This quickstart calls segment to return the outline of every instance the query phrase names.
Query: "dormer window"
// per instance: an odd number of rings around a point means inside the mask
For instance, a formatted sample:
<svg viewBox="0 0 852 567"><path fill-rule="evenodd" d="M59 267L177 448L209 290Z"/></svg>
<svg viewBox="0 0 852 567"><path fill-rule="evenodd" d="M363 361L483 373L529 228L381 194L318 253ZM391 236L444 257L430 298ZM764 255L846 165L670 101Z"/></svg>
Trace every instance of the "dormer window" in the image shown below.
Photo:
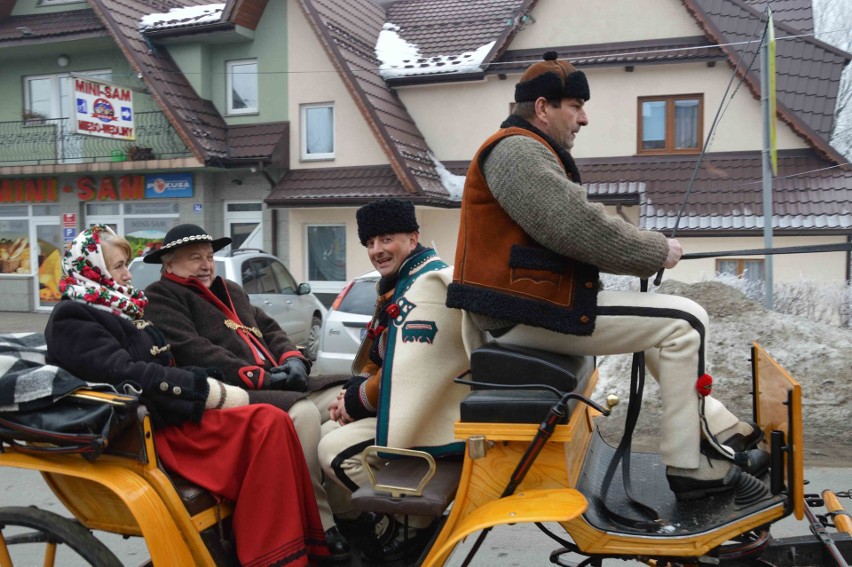
<svg viewBox="0 0 852 567"><path fill-rule="evenodd" d="M257 114L259 110L258 89L258 68L256 59L230 61L226 63L227 69L227 114L232 115Z"/></svg>
<svg viewBox="0 0 852 567"><path fill-rule="evenodd" d="M301 104L300 111L301 160L322 160L335 159L334 115L334 103Z"/></svg>

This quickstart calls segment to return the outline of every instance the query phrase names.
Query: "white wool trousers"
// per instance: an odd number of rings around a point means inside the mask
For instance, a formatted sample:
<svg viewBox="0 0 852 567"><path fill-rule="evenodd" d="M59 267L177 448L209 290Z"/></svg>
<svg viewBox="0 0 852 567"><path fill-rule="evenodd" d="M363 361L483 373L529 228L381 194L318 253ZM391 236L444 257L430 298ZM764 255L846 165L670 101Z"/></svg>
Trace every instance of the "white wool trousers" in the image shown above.
<svg viewBox="0 0 852 567"><path fill-rule="evenodd" d="M695 387L697 378L705 372L705 349L708 327L708 315L702 307L690 299L665 294L611 291L599 292L595 331L589 336L570 335L520 324L494 341L509 344L572 355L607 355L644 352L646 367L659 384L662 405L660 454L664 464L687 469L695 469L699 467L701 433L700 414L700 397ZM704 413L707 429L715 435L740 421L716 399L708 395L704 400Z"/></svg>
<svg viewBox="0 0 852 567"><path fill-rule="evenodd" d="M322 482L322 472L317 453L317 449L321 438L322 424L329 421L328 405L336 399L339 388L331 387L326 389L313 392L306 397L293 404L287 412L293 422L295 430L300 442L311 479L319 511L323 529L327 530L335 525L334 519L326 490Z"/></svg>

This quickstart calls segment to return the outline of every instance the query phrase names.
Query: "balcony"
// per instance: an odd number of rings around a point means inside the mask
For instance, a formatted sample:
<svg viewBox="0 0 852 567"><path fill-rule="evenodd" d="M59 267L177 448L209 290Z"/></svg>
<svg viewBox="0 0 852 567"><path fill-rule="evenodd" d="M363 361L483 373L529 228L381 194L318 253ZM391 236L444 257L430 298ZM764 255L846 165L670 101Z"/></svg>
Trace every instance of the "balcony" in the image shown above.
<svg viewBox="0 0 852 567"><path fill-rule="evenodd" d="M136 141L128 141L82 135L73 131L73 124L70 118L52 119L37 117L22 121L0 122L0 167L15 166L85 164L132 161L165 160L190 157L193 155L162 112L138 112L135 117Z"/></svg>

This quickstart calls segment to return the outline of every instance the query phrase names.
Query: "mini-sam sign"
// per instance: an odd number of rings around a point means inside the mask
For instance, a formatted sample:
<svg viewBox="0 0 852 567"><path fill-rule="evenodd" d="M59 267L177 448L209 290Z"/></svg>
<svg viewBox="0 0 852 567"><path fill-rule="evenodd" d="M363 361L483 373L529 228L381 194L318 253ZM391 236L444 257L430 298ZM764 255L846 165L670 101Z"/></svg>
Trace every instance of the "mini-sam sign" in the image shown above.
<svg viewBox="0 0 852 567"><path fill-rule="evenodd" d="M132 94L131 89L97 81L77 77L73 77L74 89L76 104L76 130L79 134L125 140L136 140Z"/></svg>

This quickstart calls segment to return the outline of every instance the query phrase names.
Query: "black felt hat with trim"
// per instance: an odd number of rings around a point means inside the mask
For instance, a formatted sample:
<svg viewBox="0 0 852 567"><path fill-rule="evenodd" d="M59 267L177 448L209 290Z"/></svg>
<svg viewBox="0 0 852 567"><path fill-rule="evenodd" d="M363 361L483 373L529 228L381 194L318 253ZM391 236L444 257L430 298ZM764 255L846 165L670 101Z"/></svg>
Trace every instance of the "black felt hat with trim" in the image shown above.
<svg viewBox="0 0 852 567"><path fill-rule="evenodd" d="M201 242L209 242L212 246L214 252L219 250L230 244L233 241L227 237L215 239L206 232L202 227L192 224L182 224L174 227L167 232L164 238L162 247L145 255L143 261L149 264L161 264L163 255L185 245Z"/></svg>
<svg viewBox="0 0 852 567"><path fill-rule="evenodd" d="M358 228L358 233L361 244L366 246L367 239L384 234L409 233L419 231L419 226L416 220L414 205L410 202L396 199L381 199L370 203L359 208L356 213Z"/></svg>

